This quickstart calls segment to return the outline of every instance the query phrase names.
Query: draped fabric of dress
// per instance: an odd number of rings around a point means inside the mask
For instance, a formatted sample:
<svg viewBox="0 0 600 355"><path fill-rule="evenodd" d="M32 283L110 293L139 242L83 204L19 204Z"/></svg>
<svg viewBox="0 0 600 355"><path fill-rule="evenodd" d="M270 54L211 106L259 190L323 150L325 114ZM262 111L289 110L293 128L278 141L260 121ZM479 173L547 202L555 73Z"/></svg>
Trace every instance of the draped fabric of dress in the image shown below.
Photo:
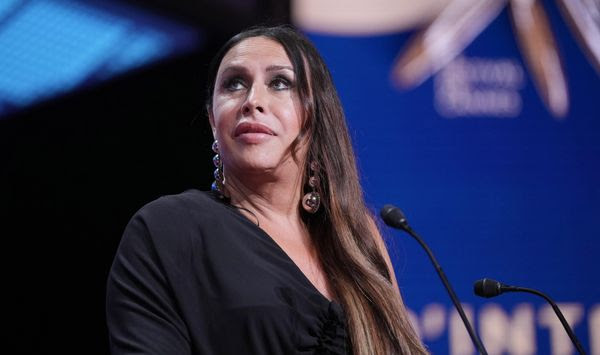
<svg viewBox="0 0 600 355"><path fill-rule="evenodd" d="M208 192L190 190L180 194L162 197L148 204L135 214L126 228L109 275L107 287L107 318L111 353L117 354L347 354L349 350L344 313L339 304L324 297L271 237L232 207Z"/></svg>

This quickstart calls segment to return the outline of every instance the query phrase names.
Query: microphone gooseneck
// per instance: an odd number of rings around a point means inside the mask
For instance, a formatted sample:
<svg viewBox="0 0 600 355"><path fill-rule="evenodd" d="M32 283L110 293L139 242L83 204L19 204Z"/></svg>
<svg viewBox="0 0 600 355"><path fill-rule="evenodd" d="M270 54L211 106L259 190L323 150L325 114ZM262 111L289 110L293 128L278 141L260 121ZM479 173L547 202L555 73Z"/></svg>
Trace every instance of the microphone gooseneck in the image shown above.
<svg viewBox="0 0 600 355"><path fill-rule="evenodd" d="M515 286L507 285L495 280L487 278L477 280L474 284L474 293L481 297L489 298L494 297L506 292L524 292L533 294L544 298L552 307L579 354L585 355L586 353L582 346L557 305L550 297L543 293L534 289Z"/></svg>
<svg viewBox="0 0 600 355"><path fill-rule="evenodd" d="M451 299L463 322L472 341L478 350L480 354L487 355L487 352L481 341L469 321L460 302L440 265L437 261L433 253L428 246L422 239L410 226L403 212L397 207L388 204L381 209L380 214L383 220L388 226L405 231L407 233L413 237L423 248L426 252L446 289Z"/></svg>

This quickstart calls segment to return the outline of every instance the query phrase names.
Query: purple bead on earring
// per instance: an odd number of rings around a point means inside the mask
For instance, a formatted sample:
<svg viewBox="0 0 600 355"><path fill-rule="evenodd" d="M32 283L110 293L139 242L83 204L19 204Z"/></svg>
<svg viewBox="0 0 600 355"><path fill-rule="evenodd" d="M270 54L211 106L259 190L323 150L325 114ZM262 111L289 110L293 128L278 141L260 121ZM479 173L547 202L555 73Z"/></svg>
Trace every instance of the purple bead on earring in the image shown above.
<svg viewBox="0 0 600 355"><path fill-rule="evenodd" d="M304 195L302 199L302 206L305 211L311 214L313 214L317 212L320 206L320 194L316 190L319 183L318 173L319 171L319 164L315 161L311 161L310 166L310 175L308 180L308 184L312 190Z"/></svg>
<svg viewBox="0 0 600 355"><path fill-rule="evenodd" d="M224 194L224 189L225 181L223 171L223 166L219 151L218 141L216 139L212 145L212 149L215 154L213 158L213 163L216 168L213 175L214 175L215 181L212 183L211 188L212 191L217 193L221 196L225 195Z"/></svg>

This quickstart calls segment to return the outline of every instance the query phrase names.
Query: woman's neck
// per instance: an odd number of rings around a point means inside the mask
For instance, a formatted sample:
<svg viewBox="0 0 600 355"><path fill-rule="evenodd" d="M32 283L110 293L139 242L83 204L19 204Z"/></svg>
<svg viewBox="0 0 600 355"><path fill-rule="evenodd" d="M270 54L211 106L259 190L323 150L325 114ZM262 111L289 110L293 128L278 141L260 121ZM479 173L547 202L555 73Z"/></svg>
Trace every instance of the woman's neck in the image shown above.
<svg viewBox="0 0 600 355"><path fill-rule="evenodd" d="M264 175L256 175L248 174L240 178L234 174L230 174L227 178L225 187L229 195L231 204L251 211L261 224L273 224L278 225L284 223L299 226L301 222L299 208L301 193L301 178L300 174L290 174L286 177L280 177L270 175L270 179L266 180Z"/></svg>

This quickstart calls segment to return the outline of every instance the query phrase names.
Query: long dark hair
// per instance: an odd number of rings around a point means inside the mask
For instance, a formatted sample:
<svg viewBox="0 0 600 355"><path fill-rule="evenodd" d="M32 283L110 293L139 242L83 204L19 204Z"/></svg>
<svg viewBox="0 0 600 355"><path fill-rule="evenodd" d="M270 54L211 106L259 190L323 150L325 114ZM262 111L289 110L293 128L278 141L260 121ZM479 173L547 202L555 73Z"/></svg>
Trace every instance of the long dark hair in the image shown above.
<svg viewBox="0 0 600 355"><path fill-rule="evenodd" d="M364 202L354 155L342 107L329 71L317 50L303 35L290 26L251 28L231 38L214 57L208 71L207 110L211 112L213 95L218 68L223 58L230 49L242 41L252 37L264 37L282 44L295 70L297 93L304 112L301 132L292 146L291 152L301 141L306 140L308 147L307 156L303 158L304 170L304 188L307 187L308 166L312 160L320 165L318 190L321 196L321 207L316 214L301 213L329 281L346 314L351 345L355 354L401 354L427 353L410 324L406 310L394 284L381 250L381 236L371 215Z"/></svg>

